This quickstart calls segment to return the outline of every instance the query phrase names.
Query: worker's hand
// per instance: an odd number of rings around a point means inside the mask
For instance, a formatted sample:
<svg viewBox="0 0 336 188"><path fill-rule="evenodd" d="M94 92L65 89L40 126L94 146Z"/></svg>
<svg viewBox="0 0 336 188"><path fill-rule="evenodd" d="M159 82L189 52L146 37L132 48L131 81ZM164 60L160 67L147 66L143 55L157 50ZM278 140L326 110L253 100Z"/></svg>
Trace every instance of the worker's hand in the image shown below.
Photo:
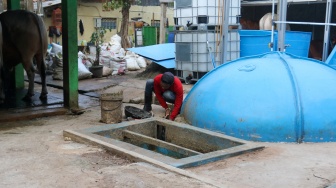
<svg viewBox="0 0 336 188"><path fill-rule="evenodd" d="M166 108L165 111L165 119L169 119L170 115L170 108Z"/></svg>

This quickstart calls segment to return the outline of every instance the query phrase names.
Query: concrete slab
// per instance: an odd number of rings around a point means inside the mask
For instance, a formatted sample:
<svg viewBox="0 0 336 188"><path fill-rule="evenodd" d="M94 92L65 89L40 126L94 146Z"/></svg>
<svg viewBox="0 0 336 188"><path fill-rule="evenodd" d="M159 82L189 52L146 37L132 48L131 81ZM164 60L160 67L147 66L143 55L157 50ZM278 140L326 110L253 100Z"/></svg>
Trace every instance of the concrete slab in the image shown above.
<svg viewBox="0 0 336 188"><path fill-rule="evenodd" d="M147 118L149 119L138 120L113 124L74 131L66 130L62 133L65 139L80 142L94 144L136 161L144 161L149 162L147 158L180 168L185 168L192 167L253 151L264 148L259 144L246 141L192 126L167 120L162 118Z"/></svg>

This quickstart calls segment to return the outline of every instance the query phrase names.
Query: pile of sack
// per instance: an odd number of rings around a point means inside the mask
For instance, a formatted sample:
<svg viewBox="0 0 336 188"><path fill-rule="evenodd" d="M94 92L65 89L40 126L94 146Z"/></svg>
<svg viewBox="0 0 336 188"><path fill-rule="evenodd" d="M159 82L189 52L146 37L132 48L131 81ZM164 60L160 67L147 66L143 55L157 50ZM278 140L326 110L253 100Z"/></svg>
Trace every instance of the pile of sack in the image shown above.
<svg viewBox="0 0 336 188"><path fill-rule="evenodd" d="M147 64L145 58L138 55L133 52L129 51L126 52L121 46L121 37L117 35L113 35L108 43L104 43L100 46L101 48L99 62L103 67L103 76L118 75L122 75L126 73L126 71L134 71L139 70L142 68L146 68ZM63 80L63 65L62 46L53 42L48 50L48 54L46 59L47 71L52 75L53 79L58 80ZM96 53L95 46L90 46L90 52L86 54L80 51L78 53L78 79L81 80L82 79L91 78L92 74L89 70L96 58Z"/></svg>
<svg viewBox="0 0 336 188"><path fill-rule="evenodd" d="M144 58L138 55L133 52L129 51L126 52L121 46L121 37L117 35L113 35L108 43L103 43L101 47L100 58L100 64L101 64L112 69L112 75L114 75L119 74L119 75L123 74L127 71L134 71L139 70L142 68L146 68L147 64Z"/></svg>

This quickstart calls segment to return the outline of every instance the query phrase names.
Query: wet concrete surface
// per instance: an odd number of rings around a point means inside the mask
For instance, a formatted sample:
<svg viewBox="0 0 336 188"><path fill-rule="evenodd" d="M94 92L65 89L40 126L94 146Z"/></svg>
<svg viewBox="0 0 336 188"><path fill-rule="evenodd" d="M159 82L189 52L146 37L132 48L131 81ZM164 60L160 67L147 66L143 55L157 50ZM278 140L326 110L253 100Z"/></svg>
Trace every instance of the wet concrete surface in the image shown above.
<svg viewBox="0 0 336 188"><path fill-rule="evenodd" d="M47 75L47 80L48 94L47 99L43 100L39 98L40 94L41 86L40 76L36 76L35 83L35 94L30 101L26 101L22 100L27 92L28 84L27 80L26 80L24 89L19 89L14 92L7 94L7 98L3 104L0 104L0 122L13 121L32 119L47 116L59 115L74 112L69 109L65 108L63 102L63 80L53 80L51 75ZM99 99L100 95L104 90L117 85L120 80L127 80L126 75L123 79L119 76L117 77L112 77L94 78L82 80L79 80L78 85L79 101L79 107L84 109L90 107L90 101Z"/></svg>
<svg viewBox="0 0 336 188"><path fill-rule="evenodd" d="M27 92L27 89L19 89L15 92L5 96L7 96L7 97L4 103L0 105L0 111L3 110L15 109L24 108L28 108L42 106L46 106L58 104L63 104L63 100L52 95L48 95L46 99L41 100L39 97L40 93L35 91L35 95L30 98L32 99L28 101L23 99Z"/></svg>

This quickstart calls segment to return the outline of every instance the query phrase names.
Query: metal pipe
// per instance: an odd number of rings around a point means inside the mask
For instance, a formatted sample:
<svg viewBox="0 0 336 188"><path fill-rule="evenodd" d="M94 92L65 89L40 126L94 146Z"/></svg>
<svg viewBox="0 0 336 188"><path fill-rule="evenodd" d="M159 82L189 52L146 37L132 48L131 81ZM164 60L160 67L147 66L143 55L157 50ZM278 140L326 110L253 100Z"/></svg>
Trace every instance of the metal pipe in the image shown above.
<svg viewBox="0 0 336 188"><path fill-rule="evenodd" d="M271 36L271 51L274 51L274 24L272 23L272 27ZM275 21L274 20L274 16L275 4L275 0L273 0L272 3L272 22Z"/></svg>
<svg viewBox="0 0 336 188"><path fill-rule="evenodd" d="M324 62L327 58L329 50L330 32L330 25L325 25L324 38L323 48L322 61ZM332 14L332 0L327 0L326 6L326 10L325 23L330 23Z"/></svg>
<svg viewBox="0 0 336 188"><path fill-rule="evenodd" d="M285 50L285 43L284 45L285 38L286 24L284 23L280 23L278 29L278 49L279 51L284 52ZM287 8L287 0L282 0L277 4L280 4L280 7L279 12L280 12L278 16L279 16L279 20L283 21L285 20L286 22Z"/></svg>
<svg viewBox="0 0 336 188"><path fill-rule="evenodd" d="M282 23L295 24L310 25L319 25L323 26L327 25L332 26L336 26L336 24L334 23L325 23L309 22L300 22L284 21L273 21L276 23Z"/></svg>
<svg viewBox="0 0 336 188"><path fill-rule="evenodd" d="M226 63L227 59L227 55L228 51L227 49L228 37L228 30L229 20L230 0L225 0L224 9L224 14L222 19L224 19L224 22L222 22L223 34L223 40L222 51L223 53L222 58L222 62L223 64Z"/></svg>

